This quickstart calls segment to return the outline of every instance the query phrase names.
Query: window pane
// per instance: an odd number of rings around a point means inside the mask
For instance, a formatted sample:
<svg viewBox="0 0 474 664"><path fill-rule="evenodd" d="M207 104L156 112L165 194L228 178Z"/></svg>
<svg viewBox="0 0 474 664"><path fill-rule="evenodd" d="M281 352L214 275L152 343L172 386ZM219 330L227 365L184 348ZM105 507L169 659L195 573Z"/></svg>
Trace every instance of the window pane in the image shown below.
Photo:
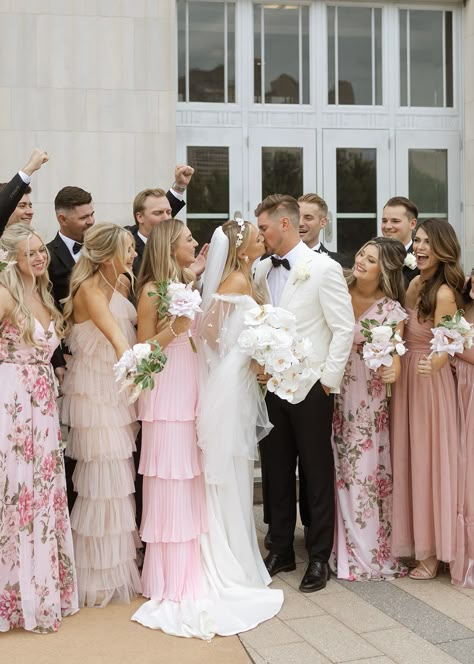
<svg viewBox="0 0 474 664"><path fill-rule="evenodd" d="M288 7L283 5L276 9L264 9L264 32L265 40L264 47L265 103L299 103L299 28L298 7Z"/></svg>
<svg viewBox="0 0 474 664"><path fill-rule="evenodd" d="M186 5L185 0L178 0L177 7L178 33L178 101L186 101L186 32L185 15L186 17Z"/></svg>
<svg viewBox="0 0 474 664"><path fill-rule="evenodd" d="M224 40L224 3L190 2L188 6L189 18L189 101L218 102L224 102L224 63L225 59Z"/></svg>
<svg viewBox="0 0 474 664"><path fill-rule="evenodd" d="M410 80L411 106L423 106L438 107L443 106L443 55L442 51L443 11L426 11L410 10Z"/></svg>
<svg viewBox="0 0 474 664"><path fill-rule="evenodd" d="M371 8L364 9L348 7L338 7L337 11L338 19L338 71L339 93L339 104L349 104L372 105L372 53L371 30Z"/></svg>
<svg viewBox="0 0 474 664"><path fill-rule="evenodd" d="M188 218L187 225L191 231L193 237L198 243L198 250L205 244L210 242L215 229L223 224L227 219L218 220L210 219L193 219Z"/></svg>
<svg viewBox="0 0 474 664"><path fill-rule="evenodd" d="M377 213L376 172L376 149L366 148L338 148L336 152L337 166L337 213Z"/></svg>
<svg viewBox="0 0 474 664"><path fill-rule="evenodd" d="M345 254L348 258L353 259L357 251L368 241L377 235L377 226L375 218L337 218L337 240L338 252Z"/></svg>
<svg viewBox="0 0 474 664"><path fill-rule="evenodd" d="M187 189L187 207L188 215L194 213L221 213L228 214L229 208L229 147L196 147L187 147L187 162L196 170Z"/></svg>
<svg viewBox="0 0 474 664"><path fill-rule="evenodd" d="M263 10L262 6L256 5L254 7L254 99L255 103L262 103L262 91L261 87L262 83L262 56L261 52L262 44L262 27L261 22Z"/></svg>
<svg viewBox="0 0 474 664"><path fill-rule="evenodd" d="M309 7L301 7L302 43L302 87L303 85L302 94L302 104L310 104L309 85L310 87L309 78L309 63L310 59L309 42Z"/></svg>
<svg viewBox="0 0 474 664"><path fill-rule="evenodd" d="M328 104L336 104L337 102L335 94L336 89L335 86L336 75L335 68L335 7L329 6L327 9L327 21L328 43Z"/></svg>
<svg viewBox="0 0 474 664"><path fill-rule="evenodd" d="M382 9L374 9L374 42L375 64L375 105L382 105L383 101L382 88Z"/></svg>
<svg viewBox="0 0 474 664"><path fill-rule="evenodd" d="M446 78L446 107L453 107L453 44L452 21L452 12L447 11L445 14L445 56Z"/></svg>
<svg viewBox="0 0 474 664"><path fill-rule="evenodd" d="M408 105L408 70L407 47L407 17L408 13L407 10L400 10L399 14L400 18L400 103L402 107Z"/></svg>
<svg viewBox="0 0 474 664"><path fill-rule="evenodd" d="M228 70L227 74L228 82L228 103L235 103L235 8L234 4L227 4L227 27L228 25L227 36L228 44L227 48L228 58L227 62Z"/></svg>
<svg viewBox="0 0 474 664"><path fill-rule="evenodd" d="M447 216L448 208L448 192L447 149L409 149L409 198L416 202L421 216Z"/></svg>
<svg viewBox="0 0 474 664"><path fill-rule="evenodd" d="M269 195L276 193L288 194L297 198L303 194L303 148L284 148L262 147L262 199Z"/></svg>

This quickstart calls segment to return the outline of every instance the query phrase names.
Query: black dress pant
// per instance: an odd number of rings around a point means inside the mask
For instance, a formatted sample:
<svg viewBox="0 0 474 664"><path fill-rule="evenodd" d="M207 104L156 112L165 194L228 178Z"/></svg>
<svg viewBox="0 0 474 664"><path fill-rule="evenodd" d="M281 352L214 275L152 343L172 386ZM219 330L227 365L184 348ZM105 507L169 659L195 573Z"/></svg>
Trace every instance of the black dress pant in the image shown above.
<svg viewBox="0 0 474 664"><path fill-rule="evenodd" d="M296 466L298 458L305 478L306 504L309 515L309 526L306 542L310 559L327 563L333 546L335 505L334 486L334 464L331 440L334 397L326 395L319 381L313 387L303 402L295 405L281 399L272 393L267 393L266 400L270 422L275 426L260 444L263 482L267 500L267 515L271 524L272 542L271 552L284 556L291 555L293 550L294 531L296 523Z"/></svg>

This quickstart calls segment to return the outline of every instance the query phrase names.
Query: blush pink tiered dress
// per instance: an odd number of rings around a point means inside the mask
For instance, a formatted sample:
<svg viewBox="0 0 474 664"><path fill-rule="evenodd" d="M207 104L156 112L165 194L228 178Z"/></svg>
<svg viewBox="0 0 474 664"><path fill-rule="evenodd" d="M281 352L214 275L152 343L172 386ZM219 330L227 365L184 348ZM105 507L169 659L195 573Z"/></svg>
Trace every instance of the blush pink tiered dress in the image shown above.
<svg viewBox="0 0 474 664"><path fill-rule="evenodd" d="M405 329L407 353L401 360L401 375L394 387L391 408L391 434L393 465L393 511L392 550L396 556L415 556L418 561L435 555L438 560L449 562L453 560L455 551L458 426L455 383L449 363L431 376L419 376L416 371L419 360L429 355L433 321L418 322L417 310L408 310L409 317Z"/></svg>
<svg viewBox="0 0 474 664"><path fill-rule="evenodd" d="M201 463L201 453L197 444L196 428L197 390L197 355L193 351L187 334L181 334L166 347L167 364L157 378L154 389L140 397L139 418L142 422L142 448L139 471L143 476L143 513L141 527L141 536L146 545L145 557L142 574L143 594L154 600L169 600L173 602L198 599L202 593L201 574L200 534L207 531L207 522L204 485Z"/></svg>
<svg viewBox="0 0 474 664"><path fill-rule="evenodd" d="M52 367L50 361L53 352L59 344L52 321L47 331L35 320L34 345L28 345L23 341L17 328L4 320L0 325L0 542L0 633L16 628L42 633L55 632L58 628L63 617L79 610L72 538L68 512L61 437L56 404L56 392ZM19 647L17 660L23 659Z"/></svg>
<svg viewBox="0 0 474 664"><path fill-rule="evenodd" d="M458 460L458 507L456 552L455 559L451 566L451 576L453 584L470 588L474 588L474 347L454 358L453 363L455 367L460 425L460 444Z"/></svg>
<svg viewBox="0 0 474 664"><path fill-rule="evenodd" d="M68 342L73 357L69 360L63 388L62 421L71 427L67 445L68 456L77 460L73 480L78 496L71 514L80 600L80 606L104 606L113 599L128 602L142 590L136 560L136 547L140 545L135 522L133 451L138 428L135 406L129 404L127 393L120 393L113 374L113 365L117 360L113 347L100 330L90 320L73 326ZM135 328L136 312L132 304L118 291L114 291L108 307L131 346L136 342Z"/></svg>

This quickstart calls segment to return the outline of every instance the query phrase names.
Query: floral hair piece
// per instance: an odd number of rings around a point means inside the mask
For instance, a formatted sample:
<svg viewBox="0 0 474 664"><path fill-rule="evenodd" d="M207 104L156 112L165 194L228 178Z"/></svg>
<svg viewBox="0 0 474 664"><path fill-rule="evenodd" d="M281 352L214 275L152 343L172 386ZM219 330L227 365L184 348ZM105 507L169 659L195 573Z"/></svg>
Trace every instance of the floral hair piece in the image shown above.
<svg viewBox="0 0 474 664"><path fill-rule="evenodd" d="M239 228L236 241L236 248L240 247L243 242L244 236L244 232L245 222L242 216L242 212L235 212L234 215L234 221L238 224Z"/></svg>

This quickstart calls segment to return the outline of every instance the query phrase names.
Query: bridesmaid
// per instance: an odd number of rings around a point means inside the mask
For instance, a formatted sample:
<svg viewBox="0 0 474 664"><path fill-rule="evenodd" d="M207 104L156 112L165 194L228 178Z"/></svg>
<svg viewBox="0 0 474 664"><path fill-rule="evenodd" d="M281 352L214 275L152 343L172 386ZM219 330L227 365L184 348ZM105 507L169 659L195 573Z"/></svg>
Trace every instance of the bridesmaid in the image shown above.
<svg viewBox="0 0 474 664"><path fill-rule="evenodd" d="M155 291L157 282L170 280L188 283L196 278L188 268L194 261L196 242L188 228L178 219L169 219L153 226L146 247L138 282L138 342L155 339L166 352L167 363L155 382L155 388L140 398L139 417L142 422L142 447L139 470L143 476L143 513L141 525L141 535L146 547L142 576L143 594L155 601L144 604L132 618L147 626L161 601L165 601L163 615L170 621L159 625L163 630L173 633L182 601L199 599L201 588L200 534L207 531L204 483L196 432L197 385L197 354L193 351L188 335L192 320L183 316L159 319L157 309L157 299L149 296L149 292Z"/></svg>
<svg viewBox="0 0 474 664"><path fill-rule="evenodd" d="M68 326L68 345L72 353L63 384L62 422L71 426L67 444L68 456L78 461L72 478L78 495L71 514L77 569L80 605L105 607L113 598L128 602L142 590L136 560L136 546L140 545L135 525L133 452L137 427L135 406L129 404L126 393L120 392L113 373L113 365L136 340L135 326L136 310L127 298L130 282L123 273L132 274L133 259L136 255L133 238L130 232L112 223L96 224L85 233L81 256L71 275L70 293L64 304L64 313Z"/></svg>
<svg viewBox="0 0 474 664"><path fill-rule="evenodd" d="M6 253L6 261L16 261L15 265L0 274L0 542L0 633L17 627L42 634L57 631L63 616L75 613L79 609L71 530L68 513L60 430L55 398L56 394L54 377L50 359L63 334L63 319L55 307L49 289L47 270L49 255L43 240L29 225L18 223L7 229L1 238L0 249Z"/></svg>
<svg viewBox="0 0 474 664"><path fill-rule="evenodd" d="M421 580L436 578L440 561L452 562L455 552L456 497L458 428L455 384L446 353L437 353L430 358L431 328L437 325L444 315L453 315L462 304L461 292L464 286L465 278L460 266L460 247L453 228L446 220L428 219L420 222L414 238L414 250L420 275L411 280L406 297L406 305L409 315L405 335L408 352L402 359L402 369L392 403L392 443L394 486L393 499L393 552L400 556L415 556L418 562L417 566L410 574L411 578Z"/></svg>
<svg viewBox="0 0 474 664"><path fill-rule="evenodd" d="M402 335L405 313L401 306L404 302L405 290L402 270L406 252L402 242L381 237L367 242L355 256L355 265L348 281L356 321L353 347L345 371L340 394L336 395L333 420L333 445L336 479L336 530L332 561L339 578L349 580L383 579L404 573L404 568L391 553L391 537L392 477L390 453L388 405L386 386L396 381L400 372L400 356L394 355L392 367L382 367L375 372L367 368L362 356L364 337L361 333L361 321L367 318L377 320L380 325L397 322L397 329Z"/></svg>
<svg viewBox="0 0 474 664"><path fill-rule="evenodd" d="M470 588L474 588L474 347L454 358L453 364L455 368L460 425L461 442L458 460L458 508L456 554L455 559L451 566L451 576L453 584ZM474 268L463 292L465 317L470 323L474 325Z"/></svg>

